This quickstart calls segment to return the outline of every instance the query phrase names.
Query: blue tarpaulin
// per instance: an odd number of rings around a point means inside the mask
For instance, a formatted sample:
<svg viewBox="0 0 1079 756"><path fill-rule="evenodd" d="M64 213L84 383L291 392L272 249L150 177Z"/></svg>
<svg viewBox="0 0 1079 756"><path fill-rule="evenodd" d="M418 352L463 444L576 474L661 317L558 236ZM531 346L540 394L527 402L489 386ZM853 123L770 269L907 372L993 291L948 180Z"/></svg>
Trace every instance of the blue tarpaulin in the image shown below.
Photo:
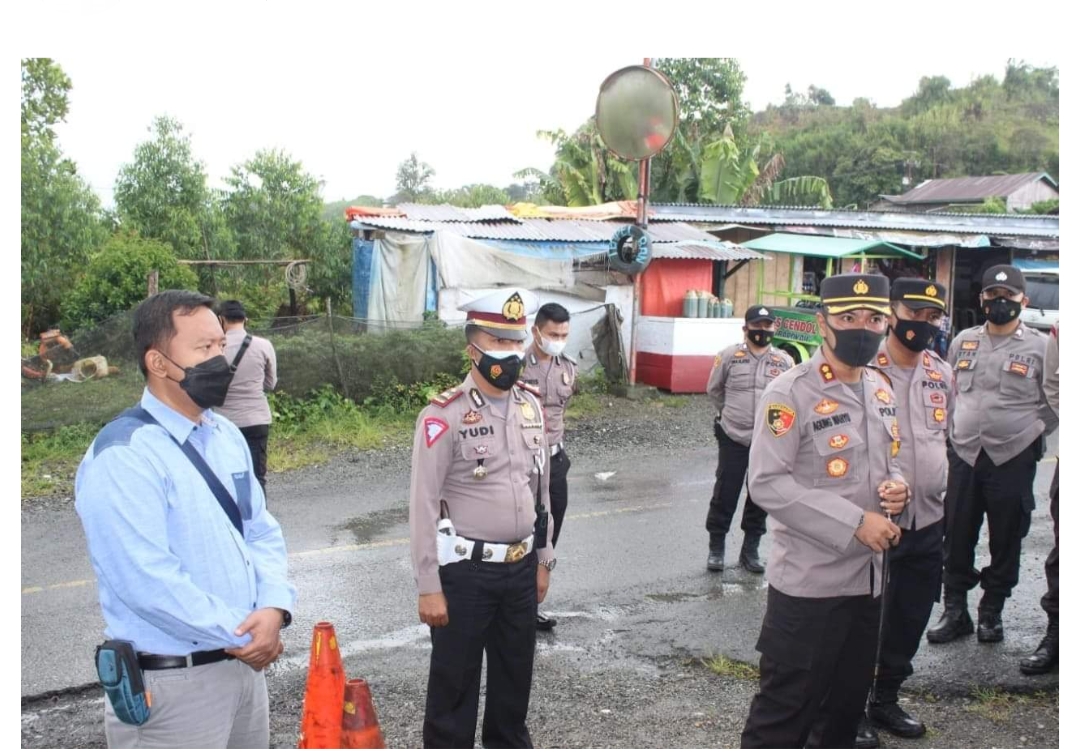
<svg viewBox="0 0 1079 756"><path fill-rule="evenodd" d="M373 274L374 242L360 238L354 238L352 244L352 261L353 317L363 319L367 318L371 283Z"/></svg>

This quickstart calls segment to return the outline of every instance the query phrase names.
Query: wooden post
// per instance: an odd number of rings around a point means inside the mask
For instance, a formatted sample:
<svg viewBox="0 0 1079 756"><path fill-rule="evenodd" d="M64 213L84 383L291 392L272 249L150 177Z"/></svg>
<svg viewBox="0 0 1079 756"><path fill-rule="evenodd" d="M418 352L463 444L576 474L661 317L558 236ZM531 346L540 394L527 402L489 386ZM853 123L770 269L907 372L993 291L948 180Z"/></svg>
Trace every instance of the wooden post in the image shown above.
<svg viewBox="0 0 1079 756"><path fill-rule="evenodd" d="M148 274L148 296L152 296L158 293L159 287L159 271L155 269Z"/></svg>
<svg viewBox="0 0 1079 756"><path fill-rule="evenodd" d="M332 304L332 299L327 296L326 303L330 337L331 352L336 368L343 395L347 398L351 398L343 370L336 351L333 323Z"/></svg>

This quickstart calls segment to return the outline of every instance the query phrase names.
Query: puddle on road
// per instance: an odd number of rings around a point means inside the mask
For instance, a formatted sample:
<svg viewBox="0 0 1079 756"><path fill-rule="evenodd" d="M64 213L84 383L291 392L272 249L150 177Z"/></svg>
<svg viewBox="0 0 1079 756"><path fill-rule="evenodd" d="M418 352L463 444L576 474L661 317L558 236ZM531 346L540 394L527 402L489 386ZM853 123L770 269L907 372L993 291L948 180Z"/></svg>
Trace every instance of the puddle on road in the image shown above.
<svg viewBox="0 0 1079 756"><path fill-rule="evenodd" d="M403 506L377 511L354 518L341 525L336 529L352 532L357 544L364 544L374 541L394 527L408 522L409 512L407 502L402 502Z"/></svg>

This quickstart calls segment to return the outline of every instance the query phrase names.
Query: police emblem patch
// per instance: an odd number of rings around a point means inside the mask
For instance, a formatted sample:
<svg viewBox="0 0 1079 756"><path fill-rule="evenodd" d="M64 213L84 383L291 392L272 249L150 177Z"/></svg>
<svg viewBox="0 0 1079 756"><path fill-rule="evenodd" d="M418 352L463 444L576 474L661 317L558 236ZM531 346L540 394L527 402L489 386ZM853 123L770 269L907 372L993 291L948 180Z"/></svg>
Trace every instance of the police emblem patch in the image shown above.
<svg viewBox="0 0 1079 756"><path fill-rule="evenodd" d="M746 356L746 352L742 350L741 350L734 352L733 357L737 358L741 358Z"/></svg>
<svg viewBox="0 0 1079 756"><path fill-rule="evenodd" d="M766 422L769 429L775 437L780 437L786 434L793 426L796 416L795 411L787 405L775 403L767 405L766 412Z"/></svg>
<svg viewBox="0 0 1079 756"><path fill-rule="evenodd" d="M849 463L844 458L838 457L828 461L826 468L827 472L830 477L837 478L845 476L849 469Z"/></svg>
<svg viewBox="0 0 1079 756"><path fill-rule="evenodd" d="M945 421L946 417L946 409L938 407L934 409L933 413L933 417L936 422L941 423Z"/></svg>
<svg viewBox="0 0 1079 756"><path fill-rule="evenodd" d="M814 410L819 414L825 415L830 414L839 408L838 403L830 399L824 398L815 406Z"/></svg>
<svg viewBox="0 0 1079 756"><path fill-rule="evenodd" d="M925 295L932 297L936 297L938 291L936 287L931 284L925 290Z"/></svg>
<svg viewBox="0 0 1079 756"><path fill-rule="evenodd" d="M438 418L427 418L424 422L424 433L426 445L429 449L435 443L448 431L449 427L446 422Z"/></svg>
<svg viewBox="0 0 1079 756"><path fill-rule="evenodd" d="M470 425L477 424L483 421L483 416L474 410L471 410L464 415L462 422L466 425Z"/></svg>
<svg viewBox="0 0 1079 756"><path fill-rule="evenodd" d="M536 416L534 411L530 403L526 401L525 403L521 404L521 414L524 419L528 421L534 420Z"/></svg>
<svg viewBox="0 0 1079 756"><path fill-rule="evenodd" d="M865 281L860 278L853 286L853 293L860 295L864 295L869 292L869 287Z"/></svg>
<svg viewBox="0 0 1079 756"><path fill-rule="evenodd" d="M883 403L890 404L892 401L892 396L887 390L883 389L878 389L875 393L876 398Z"/></svg>
<svg viewBox="0 0 1079 756"><path fill-rule="evenodd" d="M820 372L822 379L826 382L830 382L835 380L834 373L830 365L825 363L820 366Z"/></svg>
<svg viewBox="0 0 1079 756"><path fill-rule="evenodd" d="M1019 362L1011 362L1008 368L1008 371L1024 377L1028 376L1029 369L1029 365Z"/></svg>
<svg viewBox="0 0 1079 756"><path fill-rule="evenodd" d="M849 440L848 436L842 434L838 434L829 438L829 446L834 449L842 449L848 444Z"/></svg>
<svg viewBox="0 0 1079 756"><path fill-rule="evenodd" d="M945 404L946 399L945 396L937 392L933 392L935 393L930 394L930 399L931 403L941 405Z"/></svg>
<svg viewBox="0 0 1079 756"><path fill-rule="evenodd" d="M937 381L943 380L943 376L941 372L931 370L927 370L926 373L930 380Z"/></svg>
<svg viewBox="0 0 1079 756"><path fill-rule="evenodd" d="M980 342L978 341L962 341L960 348L962 350L977 350L979 346Z"/></svg>
<svg viewBox="0 0 1079 756"><path fill-rule="evenodd" d="M721 364L722 360L722 359L721 355L717 354L714 361L714 366L717 367Z"/></svg>
<svg viewBox="0 0 1079 756"><path fill-rule="evenodd" d="M972 363L968 358L963 360L959 360L956 365L956 370L966 370L970 369Z"/></svg>

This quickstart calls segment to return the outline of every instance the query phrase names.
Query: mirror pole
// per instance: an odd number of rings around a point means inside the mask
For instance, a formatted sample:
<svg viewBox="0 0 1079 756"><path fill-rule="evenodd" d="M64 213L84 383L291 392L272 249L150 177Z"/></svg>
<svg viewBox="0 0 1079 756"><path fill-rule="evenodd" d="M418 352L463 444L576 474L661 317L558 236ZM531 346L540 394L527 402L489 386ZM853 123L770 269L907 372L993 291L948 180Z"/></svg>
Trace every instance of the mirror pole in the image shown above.
<svg viewBox="0 0 1079 756"><path fill-rule="evenodd" d="M641 316L641 272L632 276L633 282L633 319L631 329L630 362L630 371L629 382L631 386L636 386L637 358L637 337L639 321ZM650 170L651 157L639 162L638 196L637 201L637 225L643 229L647 229L647 205L649 192ZM651 67L651 58L644 58L643 63L645 67Z"/></svg>

